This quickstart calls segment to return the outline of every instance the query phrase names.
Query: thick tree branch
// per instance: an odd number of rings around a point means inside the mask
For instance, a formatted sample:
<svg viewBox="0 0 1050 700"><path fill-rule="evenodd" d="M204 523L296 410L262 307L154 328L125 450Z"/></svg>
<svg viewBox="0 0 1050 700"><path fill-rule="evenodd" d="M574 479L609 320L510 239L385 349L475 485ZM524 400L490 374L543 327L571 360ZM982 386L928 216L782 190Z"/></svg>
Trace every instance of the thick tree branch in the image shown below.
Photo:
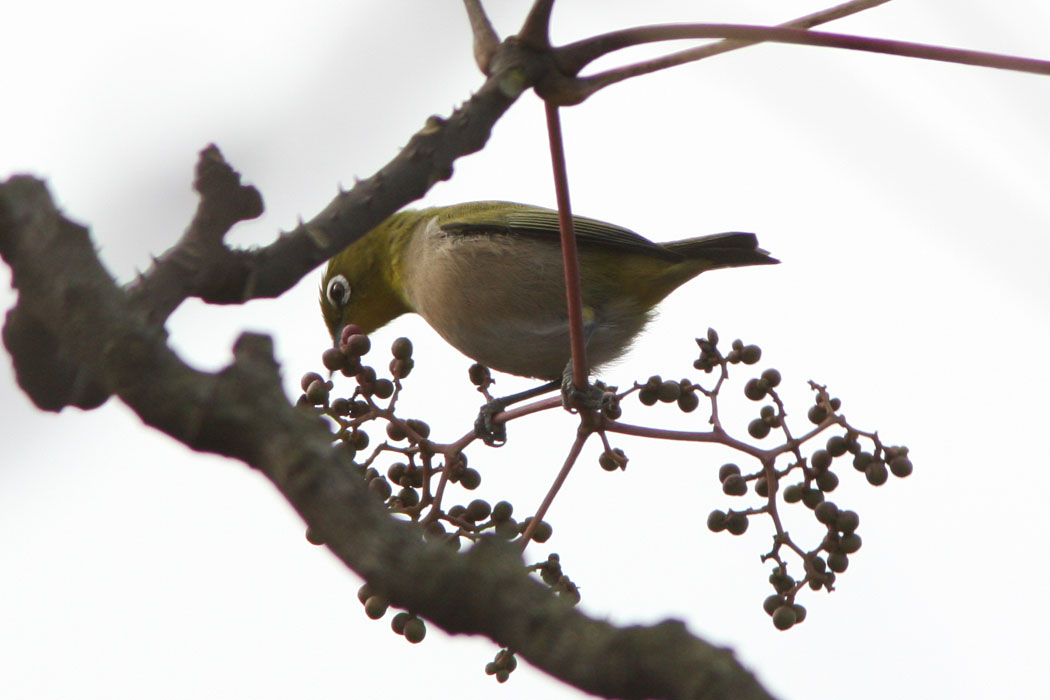
<svg viewBox="0 0 1050 700"><path fill-rule="evenodd" d="M342 455L331 447L331 435L316 417L293 408L282 392L269 338L246 333L236 342L233 364L214 375L190 369L171 351L157 325L133 304L100 264L86 230L60 216L41 181L18 176L0 186L0 254L11 267L21 306L42 323L48 333L109 390L113 391L149 425L196 449L240 459L264 473L336 554L395 605L416 611L451 633L483 634L513 649L536 666L585 691L609 697L636 698L769 698L757 681L734 660L731 653L690 636L680 622L622 629L585 617L526 574L515 547L489 538L460 555L437 543L424 543L419 527L393 519L380 506Z"/></svg>

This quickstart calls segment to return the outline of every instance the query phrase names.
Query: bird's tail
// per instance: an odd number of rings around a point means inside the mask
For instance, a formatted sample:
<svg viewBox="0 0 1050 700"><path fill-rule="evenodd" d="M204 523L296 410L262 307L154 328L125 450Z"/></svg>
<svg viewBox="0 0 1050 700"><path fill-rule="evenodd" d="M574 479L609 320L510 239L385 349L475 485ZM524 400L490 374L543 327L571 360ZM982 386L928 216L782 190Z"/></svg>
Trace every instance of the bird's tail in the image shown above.
<svg viewBox="0 0 1050 700"><path fill-rule="evenodd" d="M698 237L662 244L663 247L688 259L701 259L714 263L709 269L779 263L778 259L774 258L765 250L758 247L756 234L740 232L727 232Z"/></svg>

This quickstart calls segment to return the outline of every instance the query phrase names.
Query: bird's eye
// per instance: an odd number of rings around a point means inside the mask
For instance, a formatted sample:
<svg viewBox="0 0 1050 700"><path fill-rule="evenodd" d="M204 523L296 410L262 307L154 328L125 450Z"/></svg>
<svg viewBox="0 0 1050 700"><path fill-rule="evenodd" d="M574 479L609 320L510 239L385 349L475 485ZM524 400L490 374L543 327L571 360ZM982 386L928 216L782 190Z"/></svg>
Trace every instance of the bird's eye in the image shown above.
<svg viewBox="0 0 1050 700"><path fill-rule="evenodd" d="M351 291L349 283L343 275L337 275L329 280L326 291L327 299L335 306L340 308L346 305L349 300Z"/></svg>

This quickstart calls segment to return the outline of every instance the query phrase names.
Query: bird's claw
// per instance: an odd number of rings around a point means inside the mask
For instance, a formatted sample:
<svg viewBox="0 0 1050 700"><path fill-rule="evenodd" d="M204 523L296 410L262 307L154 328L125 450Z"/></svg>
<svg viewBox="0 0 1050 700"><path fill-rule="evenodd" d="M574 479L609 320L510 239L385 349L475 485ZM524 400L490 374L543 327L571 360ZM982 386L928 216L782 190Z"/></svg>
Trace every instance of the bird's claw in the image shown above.
<svg viewBox="0 0 1050 700"><path fill-rule="evenodd" d="M506 402L500 399L495 399L482 406L474 425L475 435L487 445L493 447L501 447L506 443L507 437L505 423L493 423L494 416L506 410Z"/></svg>
<svg viewBox="0 0 1050 700"><path fill-rule="evenodd" d="M564 376L562 383L562 401L564 409L574 412L581 410L602 410L612 403L614 395L601 386L589 383L586 389L580 390L576 388L571 376Z"/></svg>

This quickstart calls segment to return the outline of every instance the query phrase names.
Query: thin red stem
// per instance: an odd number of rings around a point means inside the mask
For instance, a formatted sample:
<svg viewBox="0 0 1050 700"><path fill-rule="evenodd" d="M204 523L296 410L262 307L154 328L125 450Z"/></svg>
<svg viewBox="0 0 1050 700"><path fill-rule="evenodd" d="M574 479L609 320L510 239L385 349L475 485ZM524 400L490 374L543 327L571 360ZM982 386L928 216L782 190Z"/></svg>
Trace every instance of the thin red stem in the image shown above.
<svg viewBox="0 0 1050 700"><path fill-rule="evenodd" d="M554 180L559 213L562 250L564 264L574 387L579 391L585 391L587 387L587 367L583 331L582 298L575 232L573 224L558 105L546 102L546 113Z"/></svg>

